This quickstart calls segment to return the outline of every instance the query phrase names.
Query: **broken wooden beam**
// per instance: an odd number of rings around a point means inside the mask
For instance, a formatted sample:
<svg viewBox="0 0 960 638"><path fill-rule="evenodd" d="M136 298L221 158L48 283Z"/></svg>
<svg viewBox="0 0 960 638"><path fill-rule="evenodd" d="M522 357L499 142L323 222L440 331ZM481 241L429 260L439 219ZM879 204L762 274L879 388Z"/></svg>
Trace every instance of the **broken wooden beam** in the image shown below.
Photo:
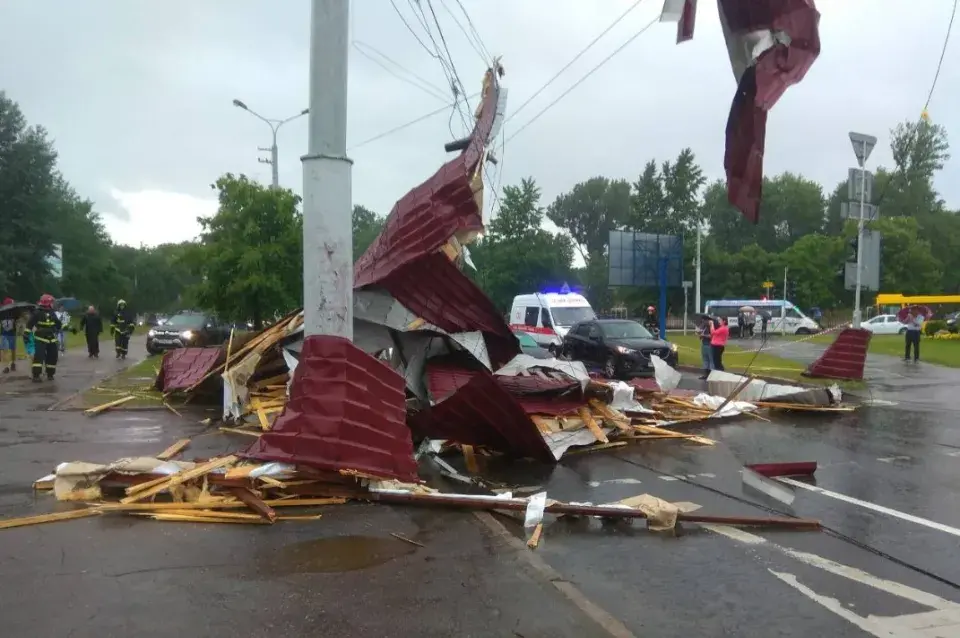
<svg viewBox="0 0 960 638"><path fill-rule="evenodd" d="M264 519L272 523L276 520L277 516L276 512L251 490L247 488L228 488L228 492L247 505L252 510Z"/></svg>
<svg viewBox="0 0 960 638"><path fill-rule="evenodd" d="M77 519L99 515L100 513L96 508L89 508L87 509L79 509L40 515L13 518L0 520L0 529L7 529L11 528Z"/></svg>
<svg viewBox="0 0 960 638"><path fill-rule="evenodd" d="M191 439L187 438L184 438L177 441L162 452L156 456L157 459L166 461L178 455L189 446Z"/></svg>
<svg viewBox="0 0 960 638"><path fill-rule="evenodd" d="M113 401L112 401L84 410L83 414L86 416L95 416L105 411L131 401L137 397L129 395Z"/></svg>

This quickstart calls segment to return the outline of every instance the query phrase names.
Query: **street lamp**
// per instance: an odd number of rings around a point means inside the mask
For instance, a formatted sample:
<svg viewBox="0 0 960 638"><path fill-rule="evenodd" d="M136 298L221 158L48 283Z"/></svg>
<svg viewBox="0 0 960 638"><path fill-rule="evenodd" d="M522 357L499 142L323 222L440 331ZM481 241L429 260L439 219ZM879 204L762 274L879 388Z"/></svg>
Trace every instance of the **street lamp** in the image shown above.
<svg viewBox="0 0 960 638"><path fill-rule="evenodd" d="M257 158L259 162L264 163L271 164L272 168L272 186L275 188L279 187L278 160L277 133L280 127L284 124L305 115L309 113L309 109L304 109L299 113L283 120L271 119L266 118L249 108L245 103L238 99L233 99L233 105L246 111L267 124L271 128L272 136L272 144L269 149L259 148L262 151L270 151L271 155L270 159Z"/></svg>

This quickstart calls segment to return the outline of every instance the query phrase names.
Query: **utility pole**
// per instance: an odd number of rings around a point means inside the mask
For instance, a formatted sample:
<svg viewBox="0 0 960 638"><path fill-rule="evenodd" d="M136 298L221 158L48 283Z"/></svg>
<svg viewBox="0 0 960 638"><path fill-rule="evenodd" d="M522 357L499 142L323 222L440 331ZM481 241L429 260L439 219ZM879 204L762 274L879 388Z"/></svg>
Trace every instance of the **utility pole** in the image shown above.
<svg viewBox="0 0 960 638"><path fill-rule="evenodd" d="M311 17L308 151L303 157L303 242L304 336L327 335L353 339L353 267L352 234L352 161L346 155L349 28L349 0L312 0Z"/></svg>
<svg viewBox="0 0 960 638"><path fill-rule="evenodd" d="M855 287L855 307L853 313L853 328L860 328L862 316L861 307L861 294L864 228L866 219L865 214L866 194L868 189L867 176L865 165L870 154L877 141L877 137L851 132L849 136L861 171L860 198L860 209L858 219L856 268Z"/></svg>
<svg viewBox="0 0 960 638"><path fill-rule="evenodd" d="M785 321L786 317L787 291L788 266L784 268L783 299L783 303L781 307L781 322L780 326L781 330L781 336L785 336L786 332L786 325Z"/></svg>
<svg viewBox="0 0 960 638"><path fill-rule="evenodd" d="M701 299L701 249L702 221L698 216L697 220L696 237L695 291L695 314L702 312Z"/></svg>
<svg viewBox="0 0 960 638"><path fill-rule="evenodd" d="M282 125L309 113L309 109L304 109L299 113L282 120L270 119L264 117L251 109L242 101L238 99L233 99L233 105L244 110L266 123L270 127L272 135L272 144L270 148L257 147L259 151L270 152L270 159L258 158L258 162L272 165L272 188L279 188L278 156L277 135L278 131Z"/></svg>

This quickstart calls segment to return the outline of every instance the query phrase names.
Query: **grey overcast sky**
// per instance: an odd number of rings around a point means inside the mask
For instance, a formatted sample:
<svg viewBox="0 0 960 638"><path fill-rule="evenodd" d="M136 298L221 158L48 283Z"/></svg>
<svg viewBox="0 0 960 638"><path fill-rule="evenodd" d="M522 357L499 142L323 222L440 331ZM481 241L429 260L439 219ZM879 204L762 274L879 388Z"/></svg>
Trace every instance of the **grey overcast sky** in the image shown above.
<svg viewBox="0 0 960 638"><path fill-rule="evenodd" d="M268 118L284 118L307 107L310 0L0 0L0 87L21 105L31 123L45 125L55 140L63 173L82 195L95 201L115 242L149 245L192 238L200 231L194 219L217 208L210 184L223 172L244 173L268 183L270 167L257 162L257 147L271 143L268 126L230 104L237 97ZM673 24L656 24L505 146L496 186L533 176L543 189L544 205L579 181L598 175L634 179L648 159L667 160L689 145L710 178L721 178L725 122L735 86L720 28L715 0L700 0L694 41L676 46ZM939 57L953 0L820 0L822 52L803 83L788 90L768 119L766 174L789 170L819 180L829 192L855 162L846 134L853 129L881 138L869 165L890 165L889 129L902 119L919 118ZM503 57L509 94L508 116L630 5L634 0L462 0L489 52ZM352 151L354 201L386 214L399 197L434 171L445 158L443 144L465 127L447 111ZM444 106L444 101L390 74L352 47L350 55L348 147ZM385 0L352 1L351 36L440 88L446 86L441 64L424 50ZM587 54L504 126L507 138L660 12L663 0L645 0ZM929 110L934 122L945 125L955 144L955 154L936 184L951 207L960 209L960 33L955 33ZM432 0L460 76L470 93L478 91L485 64L448 12L466 24L455 0ZM303 117L284 126L279 135L281 184L299 192L307 126ZM422 39L429 43L407 0L396 2Z"/></svg>

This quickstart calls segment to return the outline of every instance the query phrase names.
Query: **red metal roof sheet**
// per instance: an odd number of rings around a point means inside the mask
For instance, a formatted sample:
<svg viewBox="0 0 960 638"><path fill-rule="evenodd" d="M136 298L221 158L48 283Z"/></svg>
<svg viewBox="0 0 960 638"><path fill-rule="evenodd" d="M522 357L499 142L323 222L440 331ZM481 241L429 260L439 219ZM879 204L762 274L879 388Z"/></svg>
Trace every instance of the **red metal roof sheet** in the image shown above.
<svg viewBox="0 0 960 638"><path fill-rule="evenodd" d="M244 456L263 461L278 461L335 471L352 470L380 477L414 481L418 480L410 433L406 425L405 382L395 371L343 338L327 336L310 336L305 339L291 388L291 396L284 410L277 418L271 431L265 433L245 451Z"/></svg>
<svg viewBox="0 0 960 638"><path fill-rule="evenodd" d="M472 445L482 445L519 456L529 457L552 463L556 461L537 428L518 401L499 384L491 373L483 371L474 375L472 379L444 401L410 416L407 421L415 432L432 438L445 439Z"/></svg>
<svg viewBox="0 0 960 638"><path fill-rule="evenodd" d="M223 361L225 354L221 347L193 347L171 350L164 354L160 371L155 382L155 387L162 392L184 390L191 387L202 379L208 373Z"/></svg>

